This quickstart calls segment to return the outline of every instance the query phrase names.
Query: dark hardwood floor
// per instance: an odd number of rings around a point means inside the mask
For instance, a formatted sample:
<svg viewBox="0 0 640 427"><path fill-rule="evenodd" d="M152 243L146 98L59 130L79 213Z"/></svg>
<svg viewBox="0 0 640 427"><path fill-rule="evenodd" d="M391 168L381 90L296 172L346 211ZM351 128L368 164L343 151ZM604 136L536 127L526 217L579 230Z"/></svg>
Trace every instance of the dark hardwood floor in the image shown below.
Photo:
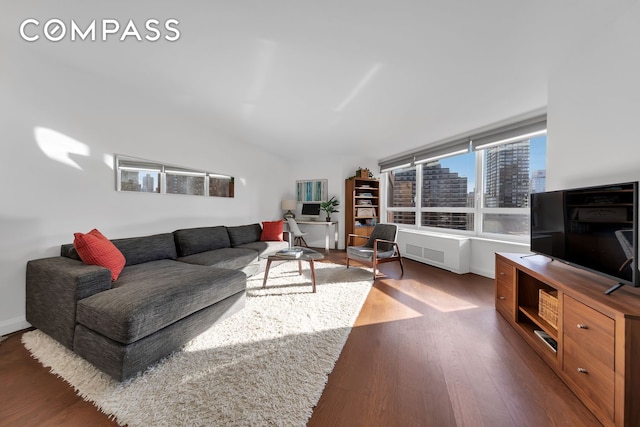
<svg viewBox="0 0 640 427"><path fill-rule="evenodd" d="M381 269L384 274L376 280L309 422L309 426L493 426L600 426L596 419L562 382L495 311L493 301L493 281L473 274L458 275L405 259L405 274L401 278L398 263L384 264ZM33 360L21 344L19 331L0 344L0 426L30 426L53 425L76 426L108 426L116 424L92 406L75 395L72 388ZM329 261L344 263L344 252L335 251L328 257Z"/></svg>

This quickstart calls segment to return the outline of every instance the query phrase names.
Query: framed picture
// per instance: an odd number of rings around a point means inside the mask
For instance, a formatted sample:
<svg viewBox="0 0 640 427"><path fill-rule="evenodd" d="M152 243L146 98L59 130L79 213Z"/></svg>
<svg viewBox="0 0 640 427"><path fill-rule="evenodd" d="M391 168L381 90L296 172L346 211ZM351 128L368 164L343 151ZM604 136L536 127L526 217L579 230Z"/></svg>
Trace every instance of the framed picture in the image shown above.
<svg viewBox="0 0 640 427"><path fill-rule="evenodd" d="M296 181L296 200L299 202L311 202L316 201L318 202L327 200L327 195L328 179L319 179L317 180L300 180Z"/></svg>

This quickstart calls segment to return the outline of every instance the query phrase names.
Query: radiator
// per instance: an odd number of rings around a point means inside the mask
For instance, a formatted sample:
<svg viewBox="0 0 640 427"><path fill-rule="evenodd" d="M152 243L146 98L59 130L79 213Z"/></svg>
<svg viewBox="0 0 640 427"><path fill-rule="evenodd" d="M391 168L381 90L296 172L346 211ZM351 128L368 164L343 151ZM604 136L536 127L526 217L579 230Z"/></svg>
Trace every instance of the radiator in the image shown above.
<svg viewBox="0 0 640 427"><path fill-rule="evenodd" d="M460 274L468 273L470 269L471 240L466 237L451 236L412 231L413 230L399 230L397 240L403 257L445 269Z"/></svg>

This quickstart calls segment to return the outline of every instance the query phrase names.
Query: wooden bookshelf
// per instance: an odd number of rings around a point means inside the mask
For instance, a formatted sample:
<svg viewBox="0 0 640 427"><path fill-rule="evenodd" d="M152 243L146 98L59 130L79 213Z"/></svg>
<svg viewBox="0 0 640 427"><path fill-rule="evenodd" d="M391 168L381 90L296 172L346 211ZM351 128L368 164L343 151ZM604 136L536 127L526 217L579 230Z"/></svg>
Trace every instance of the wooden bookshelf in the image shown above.
<svg viewBox="0 0 640 427"><path fill-rule="evenodd" d="M365 236L369 236L375 226L379 221L379 194L380 186L379 180L370 178L360 178L354 177L345 181L345 226L346 242L349 234L353 234ZM357 244L362 242L354 242Z"/></svg>

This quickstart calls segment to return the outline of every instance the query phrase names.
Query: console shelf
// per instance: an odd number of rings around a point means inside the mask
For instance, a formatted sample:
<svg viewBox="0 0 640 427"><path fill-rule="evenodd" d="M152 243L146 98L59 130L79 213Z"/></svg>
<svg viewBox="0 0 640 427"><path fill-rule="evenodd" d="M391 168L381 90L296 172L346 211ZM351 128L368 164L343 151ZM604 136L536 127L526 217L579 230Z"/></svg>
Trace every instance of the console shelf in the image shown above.
<svg viewBox="0 0 640 427"><path fill-rule="evenodd" d="M538 308L519 306L519 311L529 318L534 324L538 326L547 333L554 339L557 341L558 337L557 331L550 323L546 321L538 315Z"/></svg>
<svg viewBox="0 0 640 427"><path fill-rule="evenodd" d="M495 299L496 309L555 372L605 426L640 426L640 407L637 403L640 398L640 289L625 287L610 295L603 293L616 282L597 275L539 255L524 257L520 254L497 253L496 258L496 270ZM539 297L542 291L557 293L557 324L551 324L546 318L554 322L555 318L543 312L544 318L540 316Z"/></svg>

